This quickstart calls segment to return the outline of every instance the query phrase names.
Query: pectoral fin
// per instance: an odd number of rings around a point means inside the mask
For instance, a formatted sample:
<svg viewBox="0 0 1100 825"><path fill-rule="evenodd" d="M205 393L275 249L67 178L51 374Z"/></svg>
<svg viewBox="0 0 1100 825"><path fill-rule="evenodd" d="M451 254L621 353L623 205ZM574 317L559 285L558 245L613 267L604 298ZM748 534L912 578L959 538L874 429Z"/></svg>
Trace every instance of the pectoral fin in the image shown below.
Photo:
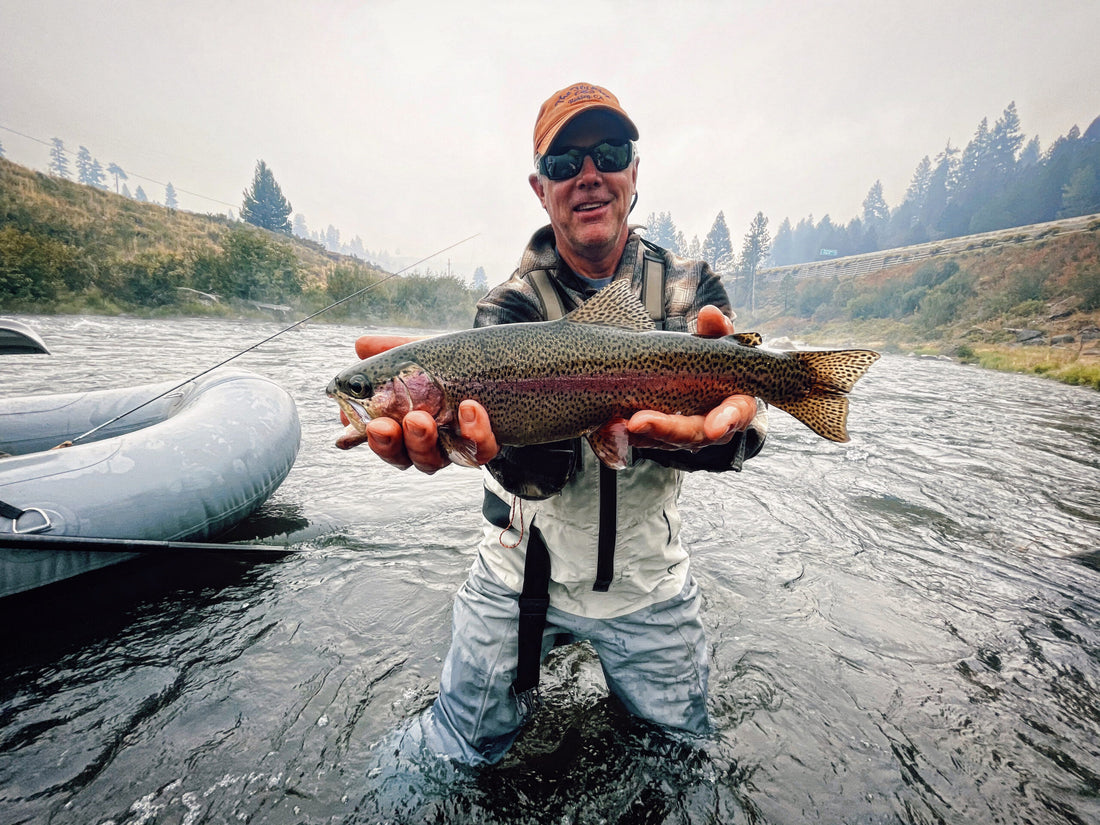
<svg viewBox="0 0 1100 825"><path fill-rule="evenodd" d="M475 442L446 427L440 427L438 431L439 443L452 462L460 466L475 467L479 466L476 460L477 446Z"/></svg>
<svg viewBox="0 0 1100 825"><path fill-rule="evenodd" d="M596 455L604 464L613 469L620 470L626 468L629 464L631 449L628 438L628 432L626 428L626 419L618 417L609 420L597 430L587 435L588 441Z"/></svg>

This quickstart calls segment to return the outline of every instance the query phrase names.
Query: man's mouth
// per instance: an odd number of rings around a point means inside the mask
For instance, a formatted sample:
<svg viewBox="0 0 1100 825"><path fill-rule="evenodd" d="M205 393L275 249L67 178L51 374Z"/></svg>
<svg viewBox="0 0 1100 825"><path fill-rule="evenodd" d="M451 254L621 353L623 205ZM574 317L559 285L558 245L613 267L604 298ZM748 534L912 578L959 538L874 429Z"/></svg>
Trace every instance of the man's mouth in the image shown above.
<svg viewBox="0 0 1100 825"><path fill-rule="evenodd" d="M582 212L591 211L601 208L608 204L605 202L586 202L578 205L574 207L574 211Z"/></svg>

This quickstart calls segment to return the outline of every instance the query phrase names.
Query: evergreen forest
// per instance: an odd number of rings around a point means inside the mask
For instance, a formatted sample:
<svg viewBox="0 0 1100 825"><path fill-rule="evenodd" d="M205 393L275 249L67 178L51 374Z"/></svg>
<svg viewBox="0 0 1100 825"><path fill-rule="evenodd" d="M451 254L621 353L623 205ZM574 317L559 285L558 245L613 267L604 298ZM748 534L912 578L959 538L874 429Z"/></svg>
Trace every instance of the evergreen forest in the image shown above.
<svg viewBox="0 0 1100 825"><path fill-rule="evenodd" d="M863 202L861 213L844 223L827 214L816 221L812 214L793 222L786 216L771 235L766 217L759 213L745 234L740 256L734 248L724 214L720 211L705 239L686 240L669 213L650 213L647 222L647 238L684 256L706 259L718 272L743 274L764 267L777 267L907 246L1091 214L1100 213L1100 116L1082 134L1076 125L1042 151L1037 137L1026 140L1013 102L992 125L982 118L965 149L947 144L938 154L925 156L917 164L900 204L890 207L880 181L874 181Z"/></svg>

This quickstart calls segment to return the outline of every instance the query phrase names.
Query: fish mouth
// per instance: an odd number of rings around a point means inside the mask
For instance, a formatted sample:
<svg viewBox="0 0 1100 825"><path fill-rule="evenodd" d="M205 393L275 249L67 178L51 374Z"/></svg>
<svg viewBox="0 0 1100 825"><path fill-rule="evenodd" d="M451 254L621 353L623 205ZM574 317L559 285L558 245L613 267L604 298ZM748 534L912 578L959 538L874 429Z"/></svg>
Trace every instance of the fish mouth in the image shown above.
<svg viewBox="0 0 1100 825"><path fill-rule="evenodd" d="M372 417L366 408L349 398L338 392L329 392L328 394L335 400L351 425L361 434L366 432L367 421Z"/></svg>

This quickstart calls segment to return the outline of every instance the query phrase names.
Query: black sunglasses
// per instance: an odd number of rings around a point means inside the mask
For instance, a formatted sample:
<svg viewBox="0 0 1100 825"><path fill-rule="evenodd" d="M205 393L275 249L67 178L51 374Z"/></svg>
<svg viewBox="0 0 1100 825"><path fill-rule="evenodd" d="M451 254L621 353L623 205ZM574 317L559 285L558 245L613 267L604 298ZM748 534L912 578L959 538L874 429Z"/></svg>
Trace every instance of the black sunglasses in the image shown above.
<svg viewBox="0 0 1100 825"><path fill-rule="evenodd" d="M551 180L558 181L566 180L579 174L583 166L585 157L591 157L597 170L606 173L622 171L629 166L633 158L633 144L629 141L624 142L607 140L586 149L571 148L557 154L547 153L539 159L539 171Z"/></svg>

